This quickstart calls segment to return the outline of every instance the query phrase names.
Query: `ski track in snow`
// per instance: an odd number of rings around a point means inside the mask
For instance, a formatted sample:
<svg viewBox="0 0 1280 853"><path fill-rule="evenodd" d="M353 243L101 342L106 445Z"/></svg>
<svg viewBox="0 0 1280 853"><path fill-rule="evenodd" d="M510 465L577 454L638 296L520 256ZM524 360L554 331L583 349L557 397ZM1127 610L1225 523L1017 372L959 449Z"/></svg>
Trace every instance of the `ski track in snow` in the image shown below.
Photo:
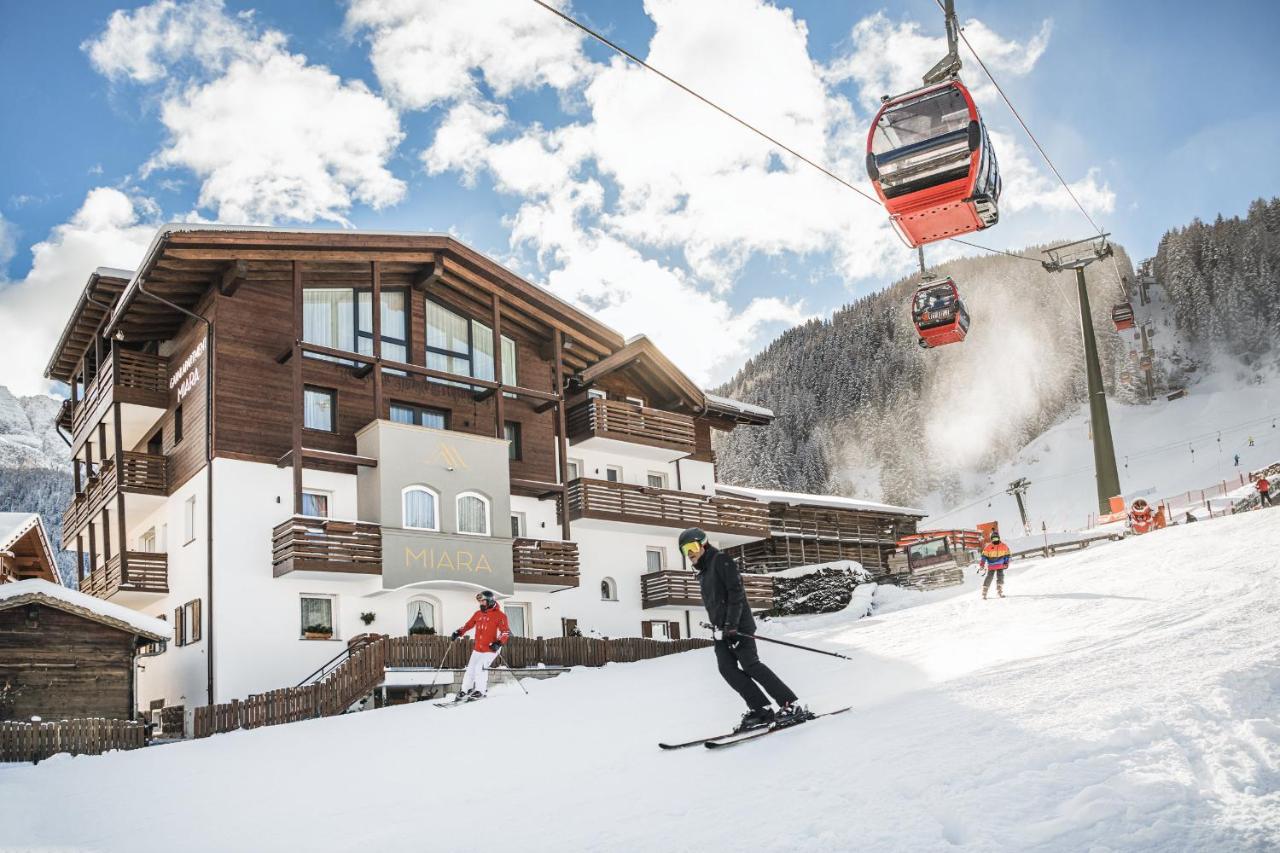
<svg viewBox="0 0 1280 853"><path fill-rule="evenodd" d="M742 711L706 651L528 682L530 696L502 688L487 701L445 716L422 704L219 736L205 740L100 757L56 757L37 766L0 769L0 849L56 848L101 851L401 851L487 849L531 851L699 851L745 847L757 851L1262 851L1280 847L1280 515L1256 512L1160 532L1047 560L1017 562L1007 573L1006 600L980 601L972 573L958 590L885 594L888 605L868 619L850 613L776 620L761 631L851 654L849 662L762 644L762 656L818 711L852 703L855 710L727 751L661 752L656 744L720 732Z"/></svg>

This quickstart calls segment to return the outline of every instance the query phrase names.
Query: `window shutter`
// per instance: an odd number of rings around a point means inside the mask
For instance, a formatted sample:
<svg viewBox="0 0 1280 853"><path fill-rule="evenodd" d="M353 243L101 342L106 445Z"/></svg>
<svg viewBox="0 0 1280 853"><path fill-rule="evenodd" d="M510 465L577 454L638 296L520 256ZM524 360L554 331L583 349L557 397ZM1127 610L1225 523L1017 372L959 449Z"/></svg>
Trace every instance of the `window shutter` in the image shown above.
<svg viewBox="0 0 1280 853"><path fill-rule="evenodd" d="M673 640L677 640L681 639L680 627L680 623L676 621L668 622L669 626L669 638Z"/></svg>
<svg viewBox="0 0 1280 853"><path fill-rule="evenodd" d="M642 638L652 638L652 625L650 621L642 621Z"/></svg>
<svg viewBox="0 0 1280 853"><path fill-rule="evenodd" d="M174 612L174 640L176 645L180 646L185 645L183 609L180 605Z"/></svg>
<svg viewBox="0 0 1280 853"><path fill-rule="evenodd" d="M191 641L196 642L202 639L202 599L197 599L192 602L192 616Z"/></svg>

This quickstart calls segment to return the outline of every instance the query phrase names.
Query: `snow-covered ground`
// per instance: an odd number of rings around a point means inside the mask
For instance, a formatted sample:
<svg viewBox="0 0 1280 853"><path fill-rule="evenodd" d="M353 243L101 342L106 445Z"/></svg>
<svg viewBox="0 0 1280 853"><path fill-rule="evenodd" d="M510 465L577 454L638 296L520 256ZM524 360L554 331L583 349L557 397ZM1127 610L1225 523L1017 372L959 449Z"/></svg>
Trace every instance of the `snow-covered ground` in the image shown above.
<svg viewBox="0 0 1280 853"><path fill-rule="evenodd" d="M1280 847L1280 514L1264 511L1184 526L1047 560L1014 563L1005 600L979 601L972 587L917 595L915 606L858 620L855 613L791 619L767 631L850 654L853 662L767 646L763 656L818 710L853 704L854 711L723 752L660 752L655 743L721 731L742 709L718 676L710 650L528 682L528 697L511 688L480 704L444 711L418 704L100 757L61 758L0 771L0 847L110 851L398 851L449 850L698 851L745 848L757 851L1261 851Z"/></svg>

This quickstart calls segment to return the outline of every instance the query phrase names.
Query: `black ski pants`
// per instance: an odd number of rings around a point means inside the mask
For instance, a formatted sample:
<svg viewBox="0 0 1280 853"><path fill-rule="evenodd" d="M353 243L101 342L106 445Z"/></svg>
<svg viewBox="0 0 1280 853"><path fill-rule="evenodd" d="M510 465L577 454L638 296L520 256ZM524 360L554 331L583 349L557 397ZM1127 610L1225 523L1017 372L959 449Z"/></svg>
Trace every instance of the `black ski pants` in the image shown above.
<svg viewBox="0 0 1280 853"><path fill-rule="evenodd" d="M761 690L762 686L779 706L795 701L798 697L759 659L756 640L740 636L732 647L724 638L716 639L714 646L720 673L725 680L743 699L751 710L767 707L769 702Z"/></svg>
<svg viewBox="0 0 1280 853"><path fill-rule="evenodd" d="M1003 589L1004 579L1004 568L999 569L988 570L984 579L983 586L984 595L989 588L994 575L996 582L998 591Z"/></svg>
<svg viewBox="0 0 1280 853"><path fill-rule="evenodd" d="M1270 496L1269 491L1259 492L1262 507L1263 506L1269 507L1273 504Z"/></svg>

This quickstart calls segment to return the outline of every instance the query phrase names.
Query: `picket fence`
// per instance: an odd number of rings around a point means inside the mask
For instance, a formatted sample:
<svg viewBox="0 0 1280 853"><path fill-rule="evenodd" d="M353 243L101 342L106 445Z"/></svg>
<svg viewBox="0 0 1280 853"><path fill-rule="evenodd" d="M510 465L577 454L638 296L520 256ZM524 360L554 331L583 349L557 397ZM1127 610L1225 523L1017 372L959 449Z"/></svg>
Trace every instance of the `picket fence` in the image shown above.
<svg viewBox="0 0 1280 853"><path fill-rule="evenodd" d="M59 753L94 755L117 749L125 750L143 747L146 743L145 728L141 722L99 718L87 718L56 721L36 722L0 721L0 762L37 762Z"/></svg>

